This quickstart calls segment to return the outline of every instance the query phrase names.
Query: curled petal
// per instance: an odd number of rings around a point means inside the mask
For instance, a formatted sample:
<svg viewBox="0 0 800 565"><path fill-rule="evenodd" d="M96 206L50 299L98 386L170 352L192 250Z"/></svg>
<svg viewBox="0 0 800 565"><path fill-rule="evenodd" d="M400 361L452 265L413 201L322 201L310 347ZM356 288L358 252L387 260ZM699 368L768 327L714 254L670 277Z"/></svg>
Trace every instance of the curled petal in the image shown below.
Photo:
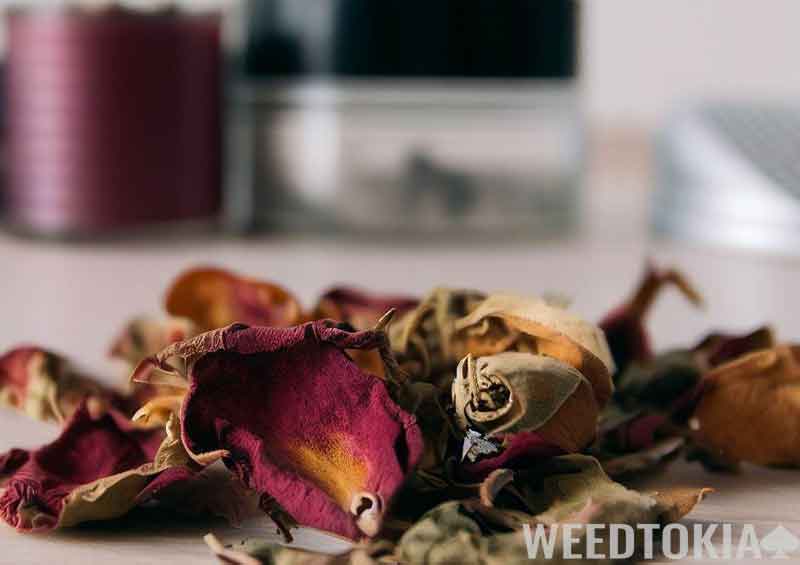
<svg viewBox="0 0 800 565"><path fill-rule="evenodd" d="M224 348L223 338L226 332L246 327L241 324L233 324L224 328L206 332L187 340L171 344L155 355L142 360L133 371L130 377L132 382L170 386L180 388L187 389L189 385L187 377L192 365L196 360L204 355ZM174 361L179 359L180 363L175 365Z"/></svg>
<svg viewBox="0 0 800 565"><path fill-rule="evenodd" d="M175 395L163 395L157 396L149 401L135 412L131 420L138 423L147 424L155 422L162 423L167 421L172 414L179 413L184 397L183 393Z"/></svg>
<svg viewBox="0 0 800 565"><path fill-rule="evenodd" d="M185 318L150 318L142 317L130 321L113 343L110 353L111 357L123 361L128 367L129 373L147 358L154 356L173 343L185 341L197 334L197 329L193 322ZM171 377L160 371L152 372L128 388L128 403L133 409L140 408L133 414L133 419L142 425L157 426L165 424L170 415L175 411L175 401L180 398L187 386L184 379ZM175 365L178 372L185 373L182 360L177 358L162 361L162 365Z"/></svg>
<svg viewBox="0 0 800 565"><path fill-rule="evenodd" d="M507 469L497 469L491 473L481 484L479 491L480 500L483 505L490 507L494 505L494 501L500 492L509 485L513 483L514 475L514 471Z"/></svg>
<svg viewBox="0 0 800 565"><path fill-rule="evenodd" d="M701 502L707 495L713 493L714 489L706 487L699 488L691 487L678 487L658 492L652 494L662 511L659 517L661 522L676 522L691 512L697 504Z"/></svg>
<svg viewBox="0 0 800 565"><path fill-rule="evenodd" d="M242 551L238 551L234 549L225 547L214 534L208 533L203 538L208 547L218 558L221 563L237 565L263 565L261 560Z"/></svg>

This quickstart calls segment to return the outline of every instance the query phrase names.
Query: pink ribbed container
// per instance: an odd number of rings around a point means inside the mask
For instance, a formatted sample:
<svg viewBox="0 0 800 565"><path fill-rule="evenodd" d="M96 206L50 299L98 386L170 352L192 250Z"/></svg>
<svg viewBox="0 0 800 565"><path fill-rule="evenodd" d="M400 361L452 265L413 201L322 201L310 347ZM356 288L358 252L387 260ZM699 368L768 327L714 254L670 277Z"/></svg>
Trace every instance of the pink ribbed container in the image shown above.
<svg viewBox="0 0 800 565"><path fill-rule="evenodd" d="M42 235L93 235L138 226L214 216L219 211L221 178L220 65L220 18L218 14L140 13L118 10L95 12L23 9L7 14L7 60L6 97L8 174L4 188L6 222L11 226Z"/></svg>

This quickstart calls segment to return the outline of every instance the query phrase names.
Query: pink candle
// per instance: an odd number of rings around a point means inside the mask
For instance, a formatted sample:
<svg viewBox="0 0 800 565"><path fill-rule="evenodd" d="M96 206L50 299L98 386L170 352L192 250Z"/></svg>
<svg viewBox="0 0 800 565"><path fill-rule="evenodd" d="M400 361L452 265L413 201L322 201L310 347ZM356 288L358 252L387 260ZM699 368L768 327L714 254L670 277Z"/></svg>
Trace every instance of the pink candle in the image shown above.
<svg viewBox="0 0 800 565"><path fill-rule="evenodd" d="M7 61L8 177L5 189L6 213L9 223L43 235L91 234L125 227L215 215L220 205L221 134L220 113L220 23L218 14L190 15L173 12L147 14L118 10L97 12L38 10L17 10L7 14L8 52Z"/></svg>

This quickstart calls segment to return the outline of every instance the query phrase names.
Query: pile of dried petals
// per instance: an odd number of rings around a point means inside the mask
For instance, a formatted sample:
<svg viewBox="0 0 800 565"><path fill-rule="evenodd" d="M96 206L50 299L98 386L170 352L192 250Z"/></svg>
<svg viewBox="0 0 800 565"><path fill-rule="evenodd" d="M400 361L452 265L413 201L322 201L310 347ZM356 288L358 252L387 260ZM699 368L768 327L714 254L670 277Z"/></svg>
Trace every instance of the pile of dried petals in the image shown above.
<svg viewBox="0 0 800 565"><path fill-rule="evenodd" d="M210 533L205 539L212 551L225 563L529 563L522 524L673 522L690 511L708 489L680 489L652 494L636 492L615 481L662 467L682 453L714 469L729 469L742 460L763 465L800 465L800 431L786 423L800 419L800 346L779 344L768 327L743 335L714 334L685 349L654 353L643 322L660 289L672 284L696 305L702 298L680 272L649 267L633 295L595 326L552 300L466 289L436 288L424 297L374 295L352 288L331 288L308 310L282 286L213 268L194 269L180 275L166 294L164 319L138 318L127 324L109 350L133 374L129 385L118 389L100 384L58 355L36 346L19 346L0 357L0 401L35 418L57 422L63 427L56 440L35 450L13 449L0 457L0 516L18 531L39 532L118 517L144 503L239 519L244 515L267 514L288 543L297 527L315 528L354 542L348 552L331 557L257 539L226 547Z"/></svg>

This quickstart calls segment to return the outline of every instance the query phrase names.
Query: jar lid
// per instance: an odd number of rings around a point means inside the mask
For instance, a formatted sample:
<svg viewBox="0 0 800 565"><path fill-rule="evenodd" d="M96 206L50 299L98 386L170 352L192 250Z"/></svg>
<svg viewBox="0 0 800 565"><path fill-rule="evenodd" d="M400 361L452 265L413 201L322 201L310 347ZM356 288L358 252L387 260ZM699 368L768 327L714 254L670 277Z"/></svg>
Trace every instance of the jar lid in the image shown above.
<svg viewBox="0 0 800 565"><path fill-rule="evenodd" d="M380 0L249 0L246 11L245 74L254 76L328 75L354 77L448 77L495 78L499 77L570 78L576 71L577 2L570 0Z"/></svg>

